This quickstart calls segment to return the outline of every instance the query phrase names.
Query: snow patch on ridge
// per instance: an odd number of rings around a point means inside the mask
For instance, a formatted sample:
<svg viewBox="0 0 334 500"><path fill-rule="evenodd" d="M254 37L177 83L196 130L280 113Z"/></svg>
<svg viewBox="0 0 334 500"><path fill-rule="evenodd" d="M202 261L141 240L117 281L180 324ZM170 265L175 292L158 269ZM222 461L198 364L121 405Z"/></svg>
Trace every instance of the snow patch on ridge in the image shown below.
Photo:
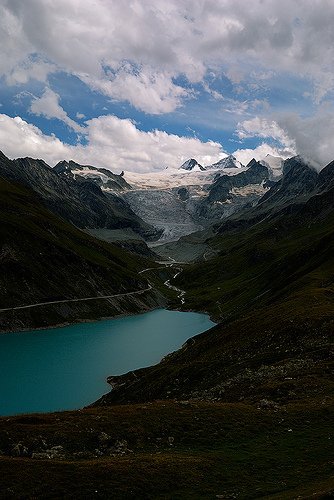
<svg viewBox="0 0 334 500"><path fill-rule="evenodd" d="M203 186L212 183L218 172L213 170L209 171L182 171L178 169L171 169L169 168L162 171L145 174L125 171L124 178L134 189L168 189L176 187L189 186ZM234 175L246 169L246 167L241 168L224 169L224 174L229 175Z"/></svg>
<svg viewBox="0 0 334 500"><path fill-rule="evenodd" d="M72 170L72 174L73 174L75 179L78 176L83 177L89 179L95 179L100 178L102 184L106 184L110 178L105 174L96 170L89 169L88 167L83 167L82 169Z"/></svg>
<svg viewBox="0 0 334 500"><path fill-rule="evenodd" d="M283 175L283 167L284 159L280 157L273 156L269 154L267 154L265 158L262 160L260 160L260 163L268 168L270 173L271 173L272 178L276 180Z"/></svg>

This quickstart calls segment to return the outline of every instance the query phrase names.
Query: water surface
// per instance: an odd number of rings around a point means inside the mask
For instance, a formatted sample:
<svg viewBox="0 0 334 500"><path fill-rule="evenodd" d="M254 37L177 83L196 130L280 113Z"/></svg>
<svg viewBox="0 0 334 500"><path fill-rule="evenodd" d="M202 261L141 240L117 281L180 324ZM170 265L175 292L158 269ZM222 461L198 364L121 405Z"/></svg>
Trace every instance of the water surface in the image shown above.
<svg viewBox="0 0 334 500"><path fill-rule="evenodd" d="M214 325L207 315L165 310L161 309L140 315L73 325L66 327L7 334L0 334L0 415L9 415L32 412L44 412L79 408L92 402L108 391L110 387L106 382L107 376L120 374L159 362L163 356L177 349L189 338L208 329Z"/></svg>

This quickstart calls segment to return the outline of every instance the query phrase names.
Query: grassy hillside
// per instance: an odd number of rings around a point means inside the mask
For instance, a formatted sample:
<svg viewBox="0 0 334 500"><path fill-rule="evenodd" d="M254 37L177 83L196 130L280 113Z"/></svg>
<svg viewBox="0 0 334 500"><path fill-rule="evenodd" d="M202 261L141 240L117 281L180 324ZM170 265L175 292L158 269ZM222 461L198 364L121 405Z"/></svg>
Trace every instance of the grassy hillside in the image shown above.
<svg viewBox="0 0 334 500"><path fill-rule="evenodd" d="M78 229L50 212L36 199L36 195L30 190L0 178L0 308L12 307L48 301L124 293L147 288L148 283L144 276L138 275L138 270L148 265L145 259L140 259L113 245L96 239ZM75 304L64 307L57 306L7 313L0 313L0 329L30 326L42 326L75 319L91 318L111 315L115 312L113 305L103 301ZM139 310L137 306L132 307L130 297L128 303L130 312ZM122 309L126 311L126 304L123 299ZM152 305L152 296L147 303Z"/></svg>
<svg viewBox="0 0 334 500"><path fill-rule="evenodd" d="M334 214L333 213L319 222L291 224L291 219L283 217L253 226L243 231L231 231L215 238L209 242L218 254L214 259L188 266L176 281L176 285L187 290L186 305L190 308L200 307L209 311L219 318L224 319L238 317L242 314L286 299L300 295L300 300L312 301L316 294L319 300L329 301L333 292L334 272L334 261L332 257L334 248ZM302 301L301 306L306 306Z"/></svg>
<svg viewBox="0 0 334 500"><path fill-rule="evenodd" d="M22 416L0 419L0 471L1 475L0 498L89 498L194 499L223 498L254 499L331 498L334 491L333 448L333 412L332 399L323 403L320 399L302 404L289 404L279 410L261 405L256 407L242 403L232 404L200 402L168 402L89 409L78 412L70 412L41 415Z"/></svg>

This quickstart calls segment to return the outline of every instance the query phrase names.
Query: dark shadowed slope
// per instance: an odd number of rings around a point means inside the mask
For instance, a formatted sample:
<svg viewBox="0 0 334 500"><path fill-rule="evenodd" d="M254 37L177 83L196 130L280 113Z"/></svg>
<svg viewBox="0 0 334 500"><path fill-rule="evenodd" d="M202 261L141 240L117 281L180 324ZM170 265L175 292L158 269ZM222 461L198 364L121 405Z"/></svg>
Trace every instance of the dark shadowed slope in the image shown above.
<svg viewBox="0 0 334 500"><path fill-rule="evenodd" d="M116 195L111 193L104 193L95 182L80 177L76 179L59 174L42 160L38 160L30 158L20 158L12 161L0 152L0 175L8 180L20 183L34 191L43 202L51 211L81 228L105 228L109 229L130 228L149 239L156 238L160 235L153 227L143 221L132 211L127 203Z"/></svg>
<svg viewBox="0 0 334 500"><path fill-rule="evenodd" d="M0 177L0 278L1 300L0 308L4 308L49 301L116 294L148 288L146 278L138 274L139 269L147 266L146 262L113 245L95 239L53 214L38 201L34 192L24 187L6 180ZM40 326L78 319L100 317L126 311L132 312L133 308L130 298L127 305L125 299L119 310L107 301L94 302L69 305L35 310L27 310L21 313L0 313L1 329L11 329L29 326Z"/></svg>

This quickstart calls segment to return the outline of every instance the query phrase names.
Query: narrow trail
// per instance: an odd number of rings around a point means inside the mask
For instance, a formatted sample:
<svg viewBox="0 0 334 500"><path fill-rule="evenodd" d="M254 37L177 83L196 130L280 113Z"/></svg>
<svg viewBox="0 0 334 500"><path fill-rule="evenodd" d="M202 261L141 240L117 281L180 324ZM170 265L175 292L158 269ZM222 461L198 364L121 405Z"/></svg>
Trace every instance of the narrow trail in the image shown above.
<svg viewBox="0 0 334 500"><path fill-rule="evenodd" d="M152 289L151 284L145 289L130 292L111 295L97 296L83 298L73 299L67 299L54 301L44 302L20 306L5 308L0 309L0 312L11 311L32 308L47 305L65 303L74 302L87 301L101 299L108 299L112 298L129 296L143 293L148 291Z"/></svg>

